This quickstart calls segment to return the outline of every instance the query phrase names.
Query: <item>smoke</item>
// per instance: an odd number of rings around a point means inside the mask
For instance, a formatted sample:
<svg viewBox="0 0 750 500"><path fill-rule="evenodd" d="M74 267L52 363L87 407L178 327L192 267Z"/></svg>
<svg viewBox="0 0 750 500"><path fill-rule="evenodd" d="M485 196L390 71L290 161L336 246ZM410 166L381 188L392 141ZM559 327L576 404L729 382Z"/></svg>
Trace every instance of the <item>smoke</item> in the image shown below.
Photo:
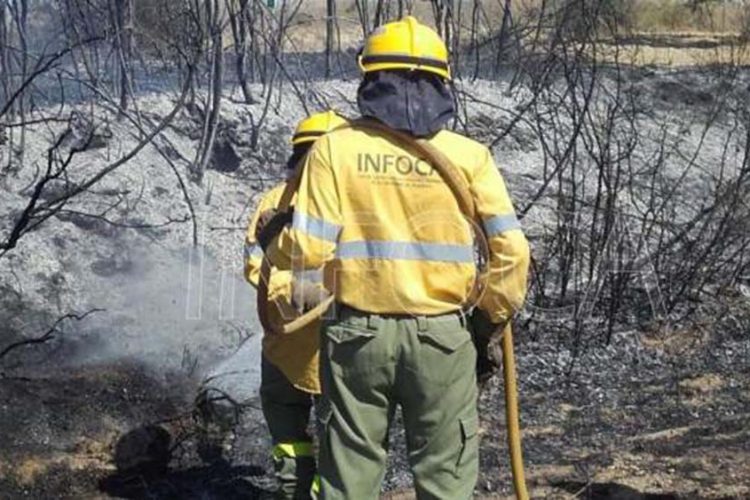
<svg viewBox="0 0 750 500"><path fill-rule="evenodd" d="M72 350L65 363L76 365L126 360L140 363L159 375L181 370L196 378L213 375L231 358L233 369L246 369L244 383L254 390L259 384L261 330L255 311L255 292L242 278L240 266L224 269L207 248L186 248L176 252L151 245L147 251L128 251L125 264L112 261L97 264L101 270L87 285L87 302L106 311L93 316L79 327L77 334L65 338ZM241 344L241 356L231 356Z"/></svg>

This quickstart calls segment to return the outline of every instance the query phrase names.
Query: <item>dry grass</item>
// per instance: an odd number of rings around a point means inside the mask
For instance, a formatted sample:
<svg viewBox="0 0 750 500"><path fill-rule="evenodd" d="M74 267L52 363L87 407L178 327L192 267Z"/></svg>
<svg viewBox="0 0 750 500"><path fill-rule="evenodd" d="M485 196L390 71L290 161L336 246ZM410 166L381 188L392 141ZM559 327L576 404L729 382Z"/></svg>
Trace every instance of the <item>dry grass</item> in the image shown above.
<svg viewBox="0 0 750 500"><path fill-rule="evenodd" d="M626 5L627 19L623 19L633 31L655 33L684 33L695 34L738 33L743 32L750 19L750 6L726 1L711 2L697 9L693 9L683 0L608 0L614 3L621 2ZM326 0L305 0L299 12L295 25L301 28L312 23L323 26L326 14ZM336 2L337 14L343 29L349 24L355 25L360 32L358 12L354 0L340 0ZM513 15L519 22L529 16L533 17L539 10L543 0L514 0L512 4ZM410 11L405 1L406 12L416 16L423 22L430 24L434 23L432 7L429 1L421 0L413 0ZM501 0L480 0L481 6L490 24L500 24L503 12ZM472 2L464 2L462 6L464 23L470 22ZM392 0L391 17L397 17L396 1ZM376 1L370 0L369 4L370 16L374 14ZM555 3L547 1L548 8Z"/></svg>
<svg viewBox="0 0 750 500"><path fill-rule="evenodd" d="M722 2L710 3L698 9L691 9L684 1L672 0L635 0L631 10L633 29L639 31L653 32L712 33L737 33L745 31L747 21L748 7L736 3Z"/></svg>
<svg viewBox="0 0 750 500"><path fill-rule="evenodd" d="M688 33L692 34L705 33L743 33L750 21L750 6L727 1L709 2L696 9L691 8L686 0L604 0L612 5L616 5L618 10L624 13L624 17L619 20L633 31L655 33ZM514 0L513 14L517 19L538 13L543 0ZM502 11L496 7L499 1L485 1L486 9L490 18L501 15ZM555 2L546 1L548 8Z"/></svg>
<svg viewBox="0 0 750 500"><path fill-rule="evenodd" d="M289 28L289 37L292 50L307 52L318 52L325 49L326 24L326 2L322 0L304 0L303 6ZM364 38L358 11L354 0L336 1L338 32L342 49L355 48L361 44ZM418 0L413 2L413 9L409 13L417 17L421 22L434 26L434 17L430 3ZM391 18L397 17L396 2L392 2ZM369 10L370 17L374 16L374 3L371 0Z"/></svg>
<svg viewBox="0 0 750 500"><path fill-rule="evenodd" d="M657 47L635 43L630 44L622 44L618 45L617 60L621 63L636 66L642 66L646 65L655 66L682 67L709 66L718 64L741 65L750 65L750 52L746 46L727 45L710 48L678 47ZM614 51L610 51L603 59L611 61L615 59Z"/></svg>
<svg viewBox="0 0 750 500"><path fill-rule="evenodd" d="M681 67L720 64L750 64L750 53L744 45L737 42L738 35L745 33L750 22L750 6L725 2L713 3L698 9L692 9L681 0L610 0L627 2L626 19L621 20L633 35L615 44L610 40L600 54L601 59L638 66L647 65ZM287 49L296 52L318 52L324 50L326 2L322 0L306 0L290 28ZM353 0L337 2L337 15L341 49L355 49L362 43L363 35L358 13ZM482 0L485 16L479 26L480 37L487 35L502 22L502 2L495 0ZM513 5L515 23L528 24L539 14L540 0L516 0ZM411 13L427 24L435 23L430 2L417 0L412 5ZM468 42L472 7L470 2L463 5L461 39ZM370 13L372 17L375 2L370 1ZM394 7L392 16L397 15Z"/></svg>

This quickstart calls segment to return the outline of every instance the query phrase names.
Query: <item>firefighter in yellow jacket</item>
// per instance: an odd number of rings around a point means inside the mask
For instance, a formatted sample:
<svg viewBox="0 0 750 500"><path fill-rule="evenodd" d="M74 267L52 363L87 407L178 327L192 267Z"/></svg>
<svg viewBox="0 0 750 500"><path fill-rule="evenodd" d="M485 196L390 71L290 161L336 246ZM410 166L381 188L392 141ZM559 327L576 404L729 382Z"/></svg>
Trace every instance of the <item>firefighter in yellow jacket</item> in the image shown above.
<svg viewBox="0 0 750 500"><path fill-rule="evenodd" d="M385 469L389 428L397 405L402 408L410 464L418 497L456 500L471 498L478 474L477 369L484 370L497 360L487 358L489 334L500 330L521 306L525 298L529 248L502 178L490 151L479 143L443 128L454 115L454 102L447 83L450 77L446 46L434 31L410 17L378 27L367 39L359 60L364 75L357 94L363 124L339 128L319 139L307 154L291 227L268 248L273 261L291 261L293 270L324 268L324 284L336 297L335 315L323 323L321 335L321 375L323 388L319 464L322 499L377 499ZM490 280L476 304L468 304L476 274L474 238L452 191L433 166L417 154L412 144L366 126L368 119L427 142L452 161L465 179L488 241ZM473 314L466 313L468 305L475 305Z"/></svg>
<svg viewBox="0 0 750 500"><path fill-rule="evenodd" d="M279 487L277 498L288 499L309 499L316 470L312 440L307 432L313 400L320 392L318 368L319 322L315 322L290 335L274 335L266 331L262 342L261 383L260 392L262 408L273 442L272 456ZM283 182L263 195L249 224L245 239L244 272L247 282L258 287L263 250L256 234L276 210L285 187ZM306 281L320 287L320 273L314 270L294 277L288 268L284 270L276 269L270 274L268 319L278 325L293 312L291 308L292 283ZM332 111L310 115L299 124L292 139L293 152L287 163L289 174L293 171L315 141L329 130L347 122ZM215 406L232 400L232 394L222 394L222 390L208 383L199 402L205 412L213 410L207 402L213 402Z"/></svg>
<svg viewBox="0 0 750 500"><path fill-rule="evenodd" d="M319 322L315 322L290 335L274 335L267 332L263 340L263 351L260 394L263 412L274 443L272 454L277 478L280 484L278 498L291 499L309 498L315 474L315 461L312 441L308 431L313 396L320 394L318 367ZM268 318L271 322L279 324L292 313L292 284L298 285L303 281L319 283L322 275L314 269L294 276L290 270L274 270L270 277ZM281 183L263 197L248 228L245 244L245 274L247 281L257 287L262 255L256 235L260 219L274 213L280 201L285 185ZM288 162L288 171L292 172L316 140L330 130L347 122L332 111L312 115L299 123L292 140L294 151Z"/></svg>

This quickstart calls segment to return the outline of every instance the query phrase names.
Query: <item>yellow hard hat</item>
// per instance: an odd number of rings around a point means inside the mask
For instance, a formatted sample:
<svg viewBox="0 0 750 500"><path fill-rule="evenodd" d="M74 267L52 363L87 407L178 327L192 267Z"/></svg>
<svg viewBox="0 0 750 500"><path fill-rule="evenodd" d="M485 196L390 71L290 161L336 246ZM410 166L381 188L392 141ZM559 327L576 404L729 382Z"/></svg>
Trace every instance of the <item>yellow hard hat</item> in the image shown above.
<svg viewBox="0 0 750 500"><path fill-rule="evenodd" d="M446 45L437 33L433 29L421 24L413 16L408 16L399 21L388 23L379 27L366 39L364 48L359 57L359 65L363 72L367 73L381 70L396 69L406 69L430 72L447 79L451 78Z"/></svg>
<svg viewBox="0 0 750 500"><path fill-rule="evenodd" d="M327 111L313 114L302 120L298 125L291 141L293 145L297 145L314 142L320 136L346 123L346 120L333 111Z"/></svg>

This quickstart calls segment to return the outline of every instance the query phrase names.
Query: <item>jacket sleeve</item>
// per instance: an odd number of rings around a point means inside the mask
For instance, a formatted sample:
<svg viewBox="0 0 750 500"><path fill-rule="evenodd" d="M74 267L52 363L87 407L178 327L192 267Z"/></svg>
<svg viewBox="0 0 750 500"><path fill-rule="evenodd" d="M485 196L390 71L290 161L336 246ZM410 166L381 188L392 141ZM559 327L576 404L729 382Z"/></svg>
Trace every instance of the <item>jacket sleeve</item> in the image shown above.
<svg viewBox="0 0 750 500"><path fill-rule="evenodd" d="M331 167L328 137L323 137L317 141L307 156L298 192L295 201L292 225L283 231L269 249L269 258L277 265L291 264L291 268L295 270L318 269L334 258L337 240L342 227L342 218L340 208L340 201L335 176Z"/></svg>
<svg viewBox="0 0 750 500"><path fill-rule="evenodd" d="M508 321L523 304L526 295L528 270L530 259L530 249L519 222L503 179L494 162L490 151L484 147L484 154L471 183L471 189L487 236L490 256L489 263L489 277L486 289L477 306L487 314L493 323L502 324Z"/></svg>
<svg viewBox="0 0 750 500"><path fill-rule="evenodd" d="M260 277L260 272L263 256L263 251L256 239L255 234L258 222L262 213L268 210L275 208L276 202L273 190L264 194L249 222L246 233L244 245L243 259L244 265L244 275L246 280L252 285L257 288Z"/></svg>

